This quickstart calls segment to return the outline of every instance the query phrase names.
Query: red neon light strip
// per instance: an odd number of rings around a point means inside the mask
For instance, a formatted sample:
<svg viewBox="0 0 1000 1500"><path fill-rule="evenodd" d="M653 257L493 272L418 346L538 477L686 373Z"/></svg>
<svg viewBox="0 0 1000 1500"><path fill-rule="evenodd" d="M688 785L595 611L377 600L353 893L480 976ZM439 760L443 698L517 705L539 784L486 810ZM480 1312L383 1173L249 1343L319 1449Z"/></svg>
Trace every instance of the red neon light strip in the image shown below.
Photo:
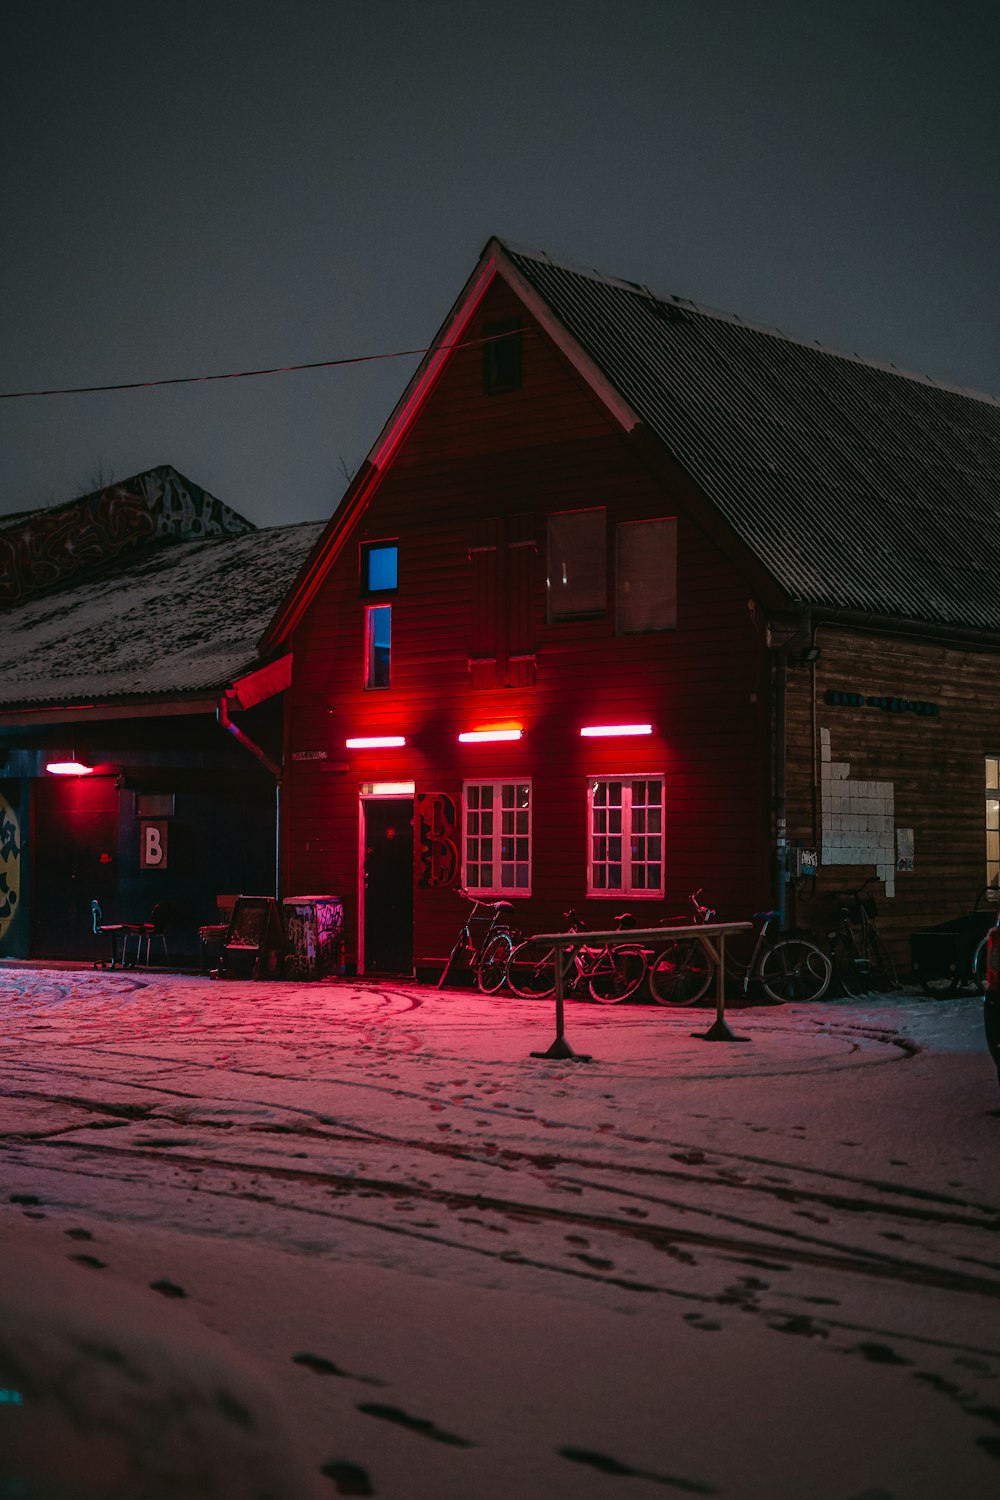
<svg viewBox="0 0 1000 1500"><path fill-rule="evenodd" d="M383 748L401 747L407 744L406 738L402 736L366 736L346 739L345 744L348 749Z"/></svg>
<svg viewBox="0 0 1000 1500"><path fill-rule="evenodd" d="M619 725L600 725L581 728L580 733L581 737L609 737L651 735L654 727L650 724L621 724Z"/></svg>
<svg viewBox="0 0 1000 1500"><path fill-rule="evenodd" d="M522 730L518 728L487 730L460 733L458 737L459 741L465 743L474 743L508 741L519 741L522 737Z"/></svg>

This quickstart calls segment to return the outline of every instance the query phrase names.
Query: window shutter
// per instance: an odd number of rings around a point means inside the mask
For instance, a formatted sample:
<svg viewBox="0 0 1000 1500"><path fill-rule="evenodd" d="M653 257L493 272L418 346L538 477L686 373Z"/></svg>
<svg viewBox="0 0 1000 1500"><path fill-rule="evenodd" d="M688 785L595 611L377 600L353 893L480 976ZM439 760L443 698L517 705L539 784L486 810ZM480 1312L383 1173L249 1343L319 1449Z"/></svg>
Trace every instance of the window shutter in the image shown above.
<svg viewBox="0 0 1000 1500"><path fill-rule="evenodd" d="M506 594L507 616L507 656L505 680L507 686L516 687L532 686L535 682L534 595L535 561L537 546L531 515L513 516L508 522L506 558L507 566Z"/></svg>
<svg viewBox="0 0 1000 1500"><path fill-rule="evenodd" d="M472 600L472 623L470 645L470 661L471 687L476 688L492 688L503 682L500 663L503 623L503 598L501 572L503 529L500 518L487 518L477 523L470 552Z"/></svg>

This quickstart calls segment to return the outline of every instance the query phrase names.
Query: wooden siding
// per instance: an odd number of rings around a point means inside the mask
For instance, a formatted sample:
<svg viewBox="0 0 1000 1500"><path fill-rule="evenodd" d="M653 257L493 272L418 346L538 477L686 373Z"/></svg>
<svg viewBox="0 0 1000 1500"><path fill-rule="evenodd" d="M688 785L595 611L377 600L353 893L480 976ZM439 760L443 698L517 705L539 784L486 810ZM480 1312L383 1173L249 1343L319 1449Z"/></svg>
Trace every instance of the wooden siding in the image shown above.
<svg viewBox="0 0 1000 1500"><path fill-rule="evenodd" d="M828 731L831 761L844 768L852 781L891 784L893 828L914 831L913 870L893 870L891 897L880 882L869 888L878 897L880 930L889 938L897 961L909 965L908 934L969 910L986 882L984 757L1000 753L1000 700L997 693L999 659L994 653L956 650L926 641L881 636L826 627L816 633L821 655L813 670L806 665L790 670L788 704L788 838L821 848L823 825L822 733ZM809 924L825 928L833 911L827 892L856 886L876 872L873 862L821 864L815 898L800 907ZM937 706L933 715L905 709L896 712L868 703L870 697ZM859 694L862 704L826 702L827 692Z"/></svg>
<svg viewBox="0 0 1000 1500"><path fill-rule="evenodd" d="M761 623L749 606L747 585L671 494L650 476L631 443L538 330L527 324L521 391L484 397L480 350L457 353L294 635L294 681L288 701L288 772L283 812L291 886L297 890L330 891L345 899L349 954L357 935L358 788L366 780L414 780L418 793L460 794L464 778L530 778L533 786L533 874L531 899L515 901L514 920L528 932L561 924L563 910L574 905L594 926L609 922L626 898L586 901L587 779L590 775L664 773L666 785L666 897L661 901L627 900L645 919L685 913L688 892L699 885L724 914L743 916L768 898L769 676ZM666 515L678 516L678 630L616 638L613 624L614 524ZM546 624L544 580L547 512L598 505L608 509L609 608L603 619ZM363 602L359 594L358 553L361 541L399 538L399 589L393 598L392 685L388 690L363 690ZM444 957L467 906L456 888L416 890L416 960ZM458 745L459 731L512 721L524 726L520 744ZM652 738L581 741L583 724L653 722ZM479 312L482 323L522 312L509 290L497 282ZM348 752L343 741L355 734L404 734L405 749ZM470 674L470 656L497 657L497 670ZM516 672L511 657L536 657ZM294 758L323 751L327 761Z"/></svg>

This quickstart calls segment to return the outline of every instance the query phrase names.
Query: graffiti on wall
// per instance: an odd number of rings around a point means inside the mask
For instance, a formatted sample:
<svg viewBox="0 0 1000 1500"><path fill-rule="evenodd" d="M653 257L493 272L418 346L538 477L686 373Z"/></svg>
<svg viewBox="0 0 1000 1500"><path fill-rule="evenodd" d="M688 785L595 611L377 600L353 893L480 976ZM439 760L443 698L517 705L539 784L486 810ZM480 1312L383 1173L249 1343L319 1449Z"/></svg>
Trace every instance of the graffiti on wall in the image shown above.
<svg viewBox="0 0 1000 1500"><path fill-rule="evenodd" d="M251 523L169 466L161 466L138 477L149 508L155 519L157 536L192 539L241 534L255 529Z"/></svg>
<svg viewBox="0 0 1000 1500"><path fill-rule="evenodd" d="M415 859L416 865L416 882L419 887L446 886L455 884L458 878L460 865L456 837L458 822L456 799L447 793L425 793L417 796L415 805L416 817Z"/></svg>
<svg viewBox="0 0 1000 1500"><path fill-rule="evenodd" d="M16 814L4 796L0 793L0 944L3 940L15 914L20 895L20 867L21 853L20 830Z"/></svg>
<svg viewBox="0 0 1000 1500"><path fill-rule="evenodd" d="M33 512L0 529L0 604L9 605L94 573L123 554L158 540L189 540L252 531L254 525L166 465L55 508Z"/></svg>

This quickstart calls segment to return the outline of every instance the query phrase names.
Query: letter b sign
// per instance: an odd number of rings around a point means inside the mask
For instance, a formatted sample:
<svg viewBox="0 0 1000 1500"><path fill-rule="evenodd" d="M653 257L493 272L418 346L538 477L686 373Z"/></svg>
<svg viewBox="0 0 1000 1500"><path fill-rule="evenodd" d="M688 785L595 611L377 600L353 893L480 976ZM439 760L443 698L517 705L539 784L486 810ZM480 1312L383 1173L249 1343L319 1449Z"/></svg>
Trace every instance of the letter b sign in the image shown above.
<svg viewBox="0 0 1000 1500"><path fill-rule="evenodd" d="M168 823L164 820L140 822L140 869L167 869L168 839Z"/></svg>

